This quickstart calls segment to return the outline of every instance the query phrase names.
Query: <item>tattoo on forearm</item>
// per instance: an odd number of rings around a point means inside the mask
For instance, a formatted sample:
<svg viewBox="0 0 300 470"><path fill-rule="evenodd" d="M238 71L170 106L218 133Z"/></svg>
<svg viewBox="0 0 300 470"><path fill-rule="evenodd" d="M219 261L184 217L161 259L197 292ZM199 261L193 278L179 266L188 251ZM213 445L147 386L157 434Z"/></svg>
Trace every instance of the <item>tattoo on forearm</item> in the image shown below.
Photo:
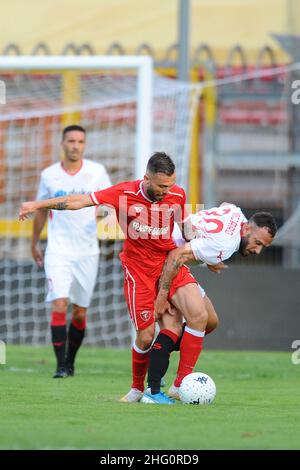
<svg viewBox="0 0 300 470"><path fill-rule="evenodd" d="M164 265L160 279L159 286L159 288L169 292L171 284L171 283L173 279L179 271L180 268L182 264L181 264L179 260L173 260L171 262L167 260L166 261Z"/></svg>
<svg viewBox="0 0 300 470"><path fill-rule="evenodd" d="M57 210L63 210L67 209L67 202L60 202L62 203L58 203L55 208Z"/></svg>
<svg viewBox="0 0 300 470"><path fill-rule="evenodd" d="M62 202L61 202L54 204L52 204L48 206L47 205L47 209L63 210L67 209L68 206L66 201Z"/></svg>

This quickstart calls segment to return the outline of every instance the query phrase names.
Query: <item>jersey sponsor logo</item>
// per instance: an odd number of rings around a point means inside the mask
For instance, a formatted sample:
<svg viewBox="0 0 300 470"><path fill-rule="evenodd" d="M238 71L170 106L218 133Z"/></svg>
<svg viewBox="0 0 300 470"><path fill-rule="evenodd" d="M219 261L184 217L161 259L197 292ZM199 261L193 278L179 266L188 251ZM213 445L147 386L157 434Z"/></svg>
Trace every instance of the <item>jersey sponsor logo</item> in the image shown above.
<svg viewBox="0 0 300 470"><path fill-rule="evenodd" d="M149 310L145 310L141 312L140 315L141 319L146 322L147 321L150 319L151 313Z"/></svg>
<svg viewBox="0 0 300 470"><path fill-rule="evenodd" d="M60 197L67 196L68 193L66 191L62 190L59 190L54 193L54 197Z"/></svg>
<svg viewBox="0 0 300 470"><path fill-rule="evenodd" d="M136 232L144 233L156 236L159 235L166 235L168 232L170 227L169 226L158 228L160 227L155 227L140 223L141 222L134 221L133 223L132 221L132 226Z"/></svg>
<svg viewBox="0 0 300 470"><path fill-rule="evenodd" d="M85 189L77 190L74 189L69 191L62 190L58 190L55 192L53 197L61 197L70 195L83 194L89 194L91 193L84 190Z"/></svg>

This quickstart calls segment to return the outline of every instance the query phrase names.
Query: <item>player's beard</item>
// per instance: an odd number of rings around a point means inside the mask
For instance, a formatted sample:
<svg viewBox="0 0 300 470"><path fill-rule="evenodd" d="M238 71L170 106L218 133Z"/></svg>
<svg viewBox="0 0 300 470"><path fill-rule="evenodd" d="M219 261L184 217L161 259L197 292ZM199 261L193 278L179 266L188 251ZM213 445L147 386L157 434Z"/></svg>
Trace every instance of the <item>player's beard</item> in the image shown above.
<svg viewBox="0 0 300 470"><path fill-rule="evenodd" d="M247 252L247 248L249 239L249 235L241 237L241 240L239 248L239 253L243 256L245 257L249 255L249 252Z"/></svg>
<svg viewBox="0 0 300 470"><path fill-rule="evenodd" d="M146 190L148 196L153 202L160 201L162 200L164 196L163 196L159 198L155 195L155 193L151 187L148 187Z"/></svg>
<svg viewBox="0 0 300 470"><path fill-rule="evenodd" d="M70 152L68 155L68 160L73 162L78 161L81 159L81 154L78 152Z"/></svg>

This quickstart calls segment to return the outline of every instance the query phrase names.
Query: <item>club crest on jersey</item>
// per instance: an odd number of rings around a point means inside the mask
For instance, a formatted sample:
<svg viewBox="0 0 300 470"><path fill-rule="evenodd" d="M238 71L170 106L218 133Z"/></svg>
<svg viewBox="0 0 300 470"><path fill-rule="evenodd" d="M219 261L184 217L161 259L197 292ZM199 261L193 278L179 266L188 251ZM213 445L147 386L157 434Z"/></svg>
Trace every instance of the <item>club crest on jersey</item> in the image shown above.
<svg viewBox="0 0 300 470"><path fill-rule="evenodd" d="M143 209L143 207L138 206L134 206L134 208L137 214L140 214Z"/></svg>
<svg viewBox="0 0 300 470"><path fill-rule="evenodd" d="M145 310L141 312L140 315L143 321L148 321L150 317L151 313L150 311L146 310Z"/></svg>

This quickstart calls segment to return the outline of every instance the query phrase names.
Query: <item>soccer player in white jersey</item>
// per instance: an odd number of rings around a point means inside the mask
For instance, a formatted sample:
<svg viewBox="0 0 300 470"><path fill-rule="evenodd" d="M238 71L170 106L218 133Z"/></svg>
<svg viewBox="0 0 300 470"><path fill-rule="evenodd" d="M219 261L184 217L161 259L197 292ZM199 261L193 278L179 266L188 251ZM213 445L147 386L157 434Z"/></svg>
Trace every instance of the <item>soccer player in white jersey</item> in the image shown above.
<svg viewBox="0 0 300 470"><path fill-rule="evenodd" d="M228 259L238 250L243 257L252 254L259 255L264 247L268 247L272 242L277 230L275 221L272 215L266 212L257 212L248 221L238 206L224 202L220 207L200 211L189 217L197 236L189 242L183 239L180 230L175 226L173 233L173 238L178 248L171 251L166 260L160 280L160 288L155 304L156 317L160 319L169 308L168 297L172 280L182 265L194 261L205 263L212 271L219 273L225 266L223 262ZM186 374L193 372L187 368L184 356L181 352L176 378L169 391L170 396L178 398L178 392L181 382ZM207 329L206 333L210 333L218 324L218 318L211 302L201 288L204 302L208 315ZM154 358L154 353L150 359L150 365L148 377L148 382L151 386L151 362ZM181 288L188 295L189 284ZM180 348L178 343L173 350Z"/></svg>
<svg viewBox="0 0 300 470"><path fill-rule="evenodd" d="M87 207L77 211L64 211L41 209L36 211L34 220L32 238L32 255L36 263L40 267L44 266L48 285L47 302L52 302L51 325L51 333L53 346L57 362L57 367L53 378L61 378L74 375L74 363L76 354L81 344L85 334L87 309L90 303L96 279L99 255L99 247L96 231L96 211L94 207ZM37 199L44 199L75 194L88 194L111 186L111 181L103 165L83 158L86 141L85 137L86 133L85 129L77 125L71 125L64 129L62 135L62 147L64 154L63 159L43 170L37 195ZM45 254L45 260L38 244L39 238L48 217L48 239ZM69 301L72 303L72 319L67 333L67 322L66 315Z"/></svg>

